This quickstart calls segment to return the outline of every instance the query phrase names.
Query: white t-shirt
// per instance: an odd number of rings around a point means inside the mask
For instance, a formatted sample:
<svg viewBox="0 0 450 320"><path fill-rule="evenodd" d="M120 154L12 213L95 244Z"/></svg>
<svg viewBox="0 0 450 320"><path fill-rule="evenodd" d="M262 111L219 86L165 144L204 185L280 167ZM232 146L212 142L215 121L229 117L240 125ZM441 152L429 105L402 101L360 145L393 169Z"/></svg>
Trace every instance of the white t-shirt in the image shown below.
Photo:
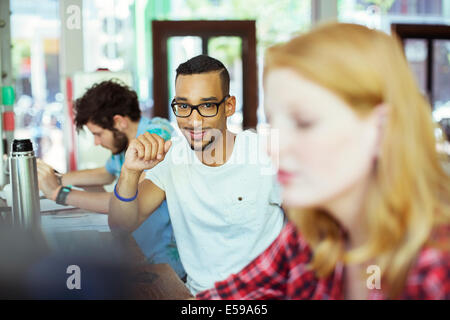
<svg viewBox="0 0 450 320"><path fill-rule="evenodd" d="M216 281L222 280L239 271L267 248L279 234L284 224L284 217L281 207L281 191L276 179L276 173L270 159L262 148L258 148L259 135L250 131L245 131L237 135L232 154L226 163L217 167L211 167L202 163L191 149L184 136L172 138L172 145L162 162L146 172L146 177L165 192L171 220L181 260L187 274L187 286L193 294L212 287Z"/></svg>

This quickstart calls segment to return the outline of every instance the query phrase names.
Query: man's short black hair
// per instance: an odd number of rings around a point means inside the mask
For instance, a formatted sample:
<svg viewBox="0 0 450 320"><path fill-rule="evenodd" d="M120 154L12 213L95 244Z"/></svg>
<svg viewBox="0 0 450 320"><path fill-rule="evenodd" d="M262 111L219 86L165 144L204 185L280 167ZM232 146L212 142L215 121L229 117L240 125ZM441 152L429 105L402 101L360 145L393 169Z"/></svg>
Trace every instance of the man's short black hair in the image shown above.
<svg viewBox="0 0 450 320"><path fill-rule="evenodd" d="M175 82L179 75L188 75L206 73L211 72L218 71L221 79L222 85L223 94L228 96L229 92L230 78L228 71L222 62L207 55L198 55L179 65L176 71L176 77Z"/></svg>
<svg viewBox="0 0 450 320"><path fill-rule="evenodd" d="M75 118L74 119L77 129L81 129L87 122L91 122L105 129L114 130L114 124L113 117L116 115L127 116L134 122L139 121L141 116L137 94L125 84L121 81L117 79L113 79L95 84L90 88L86 92L82 97L76 100L74 104Z"/></svg>

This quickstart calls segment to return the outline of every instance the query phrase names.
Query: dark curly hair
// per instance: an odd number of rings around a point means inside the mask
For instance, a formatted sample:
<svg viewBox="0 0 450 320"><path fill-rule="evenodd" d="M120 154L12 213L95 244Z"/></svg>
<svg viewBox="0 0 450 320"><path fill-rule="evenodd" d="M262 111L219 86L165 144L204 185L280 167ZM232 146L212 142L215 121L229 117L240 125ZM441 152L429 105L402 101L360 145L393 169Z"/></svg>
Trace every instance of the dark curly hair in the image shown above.
<svg viewBox="0 0 450 320"><path fill-rule="evenodd" d="M117 79L113 79L95 84L90 88L86 92L83 96L75 101L74 106L75 117L74 121L78 130L82 128L87 122L91 122L105 129L114 130L114 123L113 118L115 115L128 116L133 122L140 121L141 113L136 92L131 89L121 81Z"/></svg>
<svg viewBox="0 0 450 320"><path fill-rule="evenodd" d="M179 65L176 71L176 77L175 82L179 75L185 75L198 74L216 71L219 71L222 84L222 90L225 95L229 94L230 78L229 73L223 63L218 60L207 55L198 55Z"/></svg>

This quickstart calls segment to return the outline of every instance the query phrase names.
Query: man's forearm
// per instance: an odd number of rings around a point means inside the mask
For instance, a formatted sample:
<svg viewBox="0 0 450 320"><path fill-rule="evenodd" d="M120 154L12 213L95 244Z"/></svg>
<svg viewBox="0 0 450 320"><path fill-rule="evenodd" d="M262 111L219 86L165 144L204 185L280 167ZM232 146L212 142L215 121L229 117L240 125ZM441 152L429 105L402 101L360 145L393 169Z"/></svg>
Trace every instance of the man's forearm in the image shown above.
<svg viewBox="0 0 450 320"><path fill-rule="evenodd" d="M111 193L105 192L89 192L76 190L72 190L68 195L66 201L67 204L94 212L103 213L107 214L109 207L109 202L111 197Z"/></svg>
<svg viewBox="0 0 450 320"><path fill-rule="evenodd" d="M118 228L133 231L139 222L138 201L137 197L135 200L127 202L119 200L115 195L112 195L110 199L109 210L109 224L111 229ZM131 172L126 170L122 170L121 174L116 187L117 193L123 198L133 198L137 192L139 180L141 173Z"/></svg>
<svg viewBox="0 0 450 320"><path fill-rule="evenodd" d="M66 173L67 174L62 175L62 184L65 185L84 186L101 185L105 185L109 184L113 182L115 177L108 172L105 168L98 168L94 169L89 169L70 172Z"/></svg>

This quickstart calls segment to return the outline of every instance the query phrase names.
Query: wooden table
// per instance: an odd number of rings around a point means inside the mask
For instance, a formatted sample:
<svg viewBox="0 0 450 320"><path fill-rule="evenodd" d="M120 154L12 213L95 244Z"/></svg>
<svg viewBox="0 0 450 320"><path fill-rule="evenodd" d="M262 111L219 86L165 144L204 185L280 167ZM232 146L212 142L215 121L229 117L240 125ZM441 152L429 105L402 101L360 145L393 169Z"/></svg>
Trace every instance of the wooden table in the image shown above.
<svg viewBox="0 0 450 320"><path fill-rule="evenodd" d="M186 299L192 298L191 294L175 272L168 264L149 264L133 237L129 234L116 235L111 232L101 232L94 230L73 230L65 232L54 232L47 230L43 233L53 248L57 247L59 252L63 252L69 254L79 252L80 248L88 247L91 249L98 249L100 253L104 248L119 247L125 251L126 260L130 263L129 273L127 284L130 290L129 294L126 298L135 299L165 300ZM71 214L78 215L85 213L92 214L82 209L71 209L52 212L47 212L42 215L64 215L64 217ZM77 219L78 218L67 218L68 224L71 219Z"/></svg>

